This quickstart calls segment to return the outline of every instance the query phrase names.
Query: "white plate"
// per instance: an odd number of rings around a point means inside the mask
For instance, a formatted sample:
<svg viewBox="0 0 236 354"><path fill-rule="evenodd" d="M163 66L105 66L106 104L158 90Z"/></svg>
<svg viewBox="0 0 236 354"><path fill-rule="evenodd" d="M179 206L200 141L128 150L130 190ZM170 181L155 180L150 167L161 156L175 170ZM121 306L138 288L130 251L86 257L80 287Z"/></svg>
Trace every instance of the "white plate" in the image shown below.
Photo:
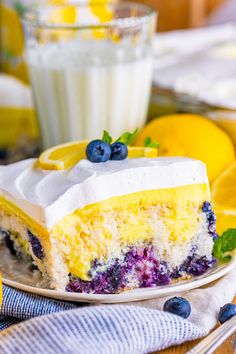
<svg viewBox="0 0 236 354"><path fill-rule="evenodd" d="M180 281L170 285L156 287L154 288L145 288L132 290L117 294L108 294L104 295L96 294L91 294L71 293L60 291L51 290L46 288L38 287L36 284L42 280L39 272L37 271L32 272L25 261L20 261L10 255L9 251L4 246L0 246L0 268L3 278L3 283L14 288L25 291L29 293L35 294L50 298L76 302L99 303L115 303L130 302L154 298L161 297L186 291L203 286L216 280L228 273L236 266L236 256L228 263L220 264L214 267L202 276L196 277L193 279Z"/></svg>

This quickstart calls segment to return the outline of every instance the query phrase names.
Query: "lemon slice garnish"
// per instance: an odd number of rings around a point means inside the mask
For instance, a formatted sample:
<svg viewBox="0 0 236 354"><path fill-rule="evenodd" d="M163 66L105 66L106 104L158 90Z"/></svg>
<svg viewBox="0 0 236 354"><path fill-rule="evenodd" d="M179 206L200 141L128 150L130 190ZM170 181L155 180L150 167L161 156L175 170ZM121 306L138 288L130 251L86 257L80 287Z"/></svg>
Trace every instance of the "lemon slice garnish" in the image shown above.
<svg viewBox="0 0 236 354"><path fill-rule="evenodd" d="M158 151L156 148L144 147L128 147L128 157L131 158L140 158L142 157L153 158L157 157L158 153Z"/></svg>
<svg viewBox="0 0 236 354"><path fill-rule="evenodd" d="M60 145L50 148L46 150L40 155L39 160L39 165L42 169L51 170L62 170L67 169L77 164L81 160L86 158L86 148L89 142L90 141L80 141L76 142L72 142Z"/></svg>
<svg viewBox="0 0 236 354"><path fill-rule="evenodd" d="M72 142L60 145L50 148L46 150L41 154L37 163L37 167L47 170L64 170L70 168L74 166L81 160L86 158L86 148L89 142L88 140L82 141ZM146 157L150 158L157 157L157 148L139 147L132 147L128 146L128 158L135 158Z"/></svg>

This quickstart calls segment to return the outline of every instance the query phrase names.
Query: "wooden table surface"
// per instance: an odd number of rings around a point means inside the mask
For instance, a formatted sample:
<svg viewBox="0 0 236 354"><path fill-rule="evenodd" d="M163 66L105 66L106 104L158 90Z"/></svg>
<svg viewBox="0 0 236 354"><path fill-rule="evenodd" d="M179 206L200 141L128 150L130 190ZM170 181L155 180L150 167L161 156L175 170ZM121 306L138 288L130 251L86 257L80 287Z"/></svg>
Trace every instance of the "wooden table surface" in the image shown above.
<svg viewBox="0 0 236 354"><path fill-rule="evenodd" d="M185 344L169 348L165 350L157 352L156 354L185 354L197 344L200 340L196 340L198 341L194 341L186 343ZM215 354L236 354L236 333L233 335L218 348L214 353ZM234 303L236 304L236 296L234 299Z"/></svg>

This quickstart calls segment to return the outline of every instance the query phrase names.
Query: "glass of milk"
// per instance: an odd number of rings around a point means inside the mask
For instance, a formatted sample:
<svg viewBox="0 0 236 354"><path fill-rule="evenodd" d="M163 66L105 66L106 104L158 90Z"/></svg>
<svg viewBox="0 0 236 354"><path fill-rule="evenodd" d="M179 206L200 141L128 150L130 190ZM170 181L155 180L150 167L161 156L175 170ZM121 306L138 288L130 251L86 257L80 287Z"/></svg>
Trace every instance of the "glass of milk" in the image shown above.
<svg viewBox="0 0 236 354"><path fill-rule="evenodd" d="M122 3L94 3L90 1L88 5L72 3L70 5L58 6L41 5L32 7L26 14L23 21L26 41L26 57L29 67L33 92L41 133L43 148L74 140L100 138L105 128L113 137L117 137L125 131L131 131L145 123L149 100L152 78L152 41L156 26L156 13L149 7L144 5L126 2Z"/></svg>

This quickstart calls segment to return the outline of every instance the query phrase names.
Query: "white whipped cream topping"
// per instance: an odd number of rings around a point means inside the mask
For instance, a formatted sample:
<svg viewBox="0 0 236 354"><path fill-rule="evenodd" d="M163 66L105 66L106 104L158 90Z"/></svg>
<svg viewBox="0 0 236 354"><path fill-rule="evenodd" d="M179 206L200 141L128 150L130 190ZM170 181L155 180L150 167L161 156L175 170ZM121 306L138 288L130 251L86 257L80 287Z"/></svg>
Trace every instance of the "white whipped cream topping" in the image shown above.
<svg viewBox="0 0 236 354"><path fill-rule="evenodd" d="M0 194L5 196L10 201L11 201L29 215L40 224L49 229L53 227L60 219L79 208L114 197L142 191L176 187L187 185L204 183L208 184L208 180L205 166L202 162L186 158L172 157L162 157L153 159L144 158L136 159L129 159L121 161L109 161L105 163L92 163L87 160L82 160L70 170L60 171L47 171L34 168L36 159L29 159L6 166L0 166Z"/></svg>

